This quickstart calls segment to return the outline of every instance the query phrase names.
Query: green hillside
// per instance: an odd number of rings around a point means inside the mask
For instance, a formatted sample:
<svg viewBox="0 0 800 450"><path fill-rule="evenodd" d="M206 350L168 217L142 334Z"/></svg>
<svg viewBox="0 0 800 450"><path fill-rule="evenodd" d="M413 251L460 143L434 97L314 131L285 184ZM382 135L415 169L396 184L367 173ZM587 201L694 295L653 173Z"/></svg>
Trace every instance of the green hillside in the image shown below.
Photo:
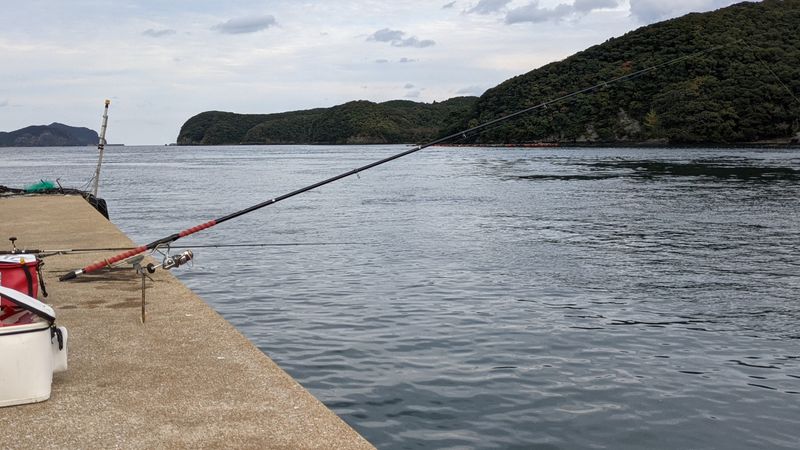
<svg viewBox="0 0 800 450"><path fill-rule="evenodd" d="M710 13L694 14L644 27L523 75L511 79L486 92L478 102L471 123L477 124L538 103L682 56L725 45L720 49L578 97L574 100L556 105L542 113L535 113L483 133L475 138L476 142L517 143L543 141L566 142L638 142L650 140L673 144L739 143L778 139L789 141L800 129L800 0L766 0L760 3L742 3Z"/></svg>
<svg viewBox="0 0 800 450"><path fill-rule="evenodd" d="M180 130L178 144L334 144L411 143L431 140L596 84L681 57L723 46L716 50L669 65L643 75L589 92L469 137L473 143L515 144L537 142L557 142L567 144L633 144L646 142L677 145L692 144L723 144L797 140L800 126L800 0L768 0L758 3L742 3L710 13L694 14L647 26L501 83L478 98L463 97L432 104L395 101L380 104L360 100L329 108L264 115L247 115L219 112L204 112L188 120Z"/></svg>
<svg viewBox="0 0 800 450"><path fill-rule="evenodd" d="M464 122L473 108L477 97L458 97L442 102L430 104L398 100L381 103L365 101L355 101L333 107L264 115L239 114L214 111L201 113L188 120L181 128L177 143L183 145L260 144L370 144L414 142L434 138L449 124Z"/></svg>
<svg viewBox="0 0 800 450"><path fill-rule="evenodd" d="M31 147L54 146L76 146L97 145L99 137L96 131L83 127L74 127L55 122L48 125L36 125L9 132L0 132L0 147Z"/></svg>

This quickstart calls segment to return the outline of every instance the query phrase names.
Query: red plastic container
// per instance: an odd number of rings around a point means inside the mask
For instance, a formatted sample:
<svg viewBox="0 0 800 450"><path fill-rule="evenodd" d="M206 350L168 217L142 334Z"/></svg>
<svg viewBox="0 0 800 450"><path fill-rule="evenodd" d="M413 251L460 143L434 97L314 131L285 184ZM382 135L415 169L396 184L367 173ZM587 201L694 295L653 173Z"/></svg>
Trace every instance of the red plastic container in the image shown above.
<svg viewBox="0 0 800 450"><path fill-rule="evenodd" d="M34 298L38 298L40 269L41 261L37 259L35 255L29 254L14 254L10 255L0 255L0 286L10 288L23 293ZM14 309L16 305L7 299L0 297L0 306L4 309Z"/></svg>

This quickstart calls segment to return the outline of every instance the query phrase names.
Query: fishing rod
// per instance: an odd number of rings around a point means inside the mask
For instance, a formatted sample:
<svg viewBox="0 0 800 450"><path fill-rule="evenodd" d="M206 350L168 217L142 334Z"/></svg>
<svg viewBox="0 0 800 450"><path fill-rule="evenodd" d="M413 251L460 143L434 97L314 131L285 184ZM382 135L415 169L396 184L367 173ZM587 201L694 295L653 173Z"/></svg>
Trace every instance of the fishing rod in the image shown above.
<svg viewBox="0 0 800 450"><path fill-rule="evenodd" d="M475 126L416 146L410 149L376 161L273 198L269 199L233 213L217 218L143 245L120 253L110 258L97 261L85 267L71 271L59 277L60 282L73 279L82 274L93 272L149 250L153 250L164 246L169 247L174 241L220 224L227 221L323 186L420 151L426 148L458 138L463 138L467 135L522 115L575 97L582 94L651 72L655 70L712 52L724 47L730 44L725 44L706 49L692 54L686 55L605 81L601 82L589 87L575 91Z"/></svg>
<svg viewBox="0 0 800 450"><path fill-rule="evenodd" d="M93 181L92 195L97 198L99 185L101 167L103 159L104 149L106 142L105 136L106 134L108 119L108 112L111 101L106 98L105 103L104 112L102 118L101 131L99 137L98 149L99 153L98 161Z"/></svg>
<svg viewBox="0 0 800 450"><path fill-rule="evenodd" d="M218 248L243 248L274 247L315 246L363 245L370 245L370 243L360 242L303 242L301 243L253 243L231 244L209 244L187 245L180 245L172 246L172 248L185 249ZM71 254L78 253L94 253L112 251L125 251L133 249L137 247L107 247L105 248L84 248L62 249L23 249L15 248L12 250L6 250L0 251L0 255L33 254L41 258L50 256Z"/></svg>

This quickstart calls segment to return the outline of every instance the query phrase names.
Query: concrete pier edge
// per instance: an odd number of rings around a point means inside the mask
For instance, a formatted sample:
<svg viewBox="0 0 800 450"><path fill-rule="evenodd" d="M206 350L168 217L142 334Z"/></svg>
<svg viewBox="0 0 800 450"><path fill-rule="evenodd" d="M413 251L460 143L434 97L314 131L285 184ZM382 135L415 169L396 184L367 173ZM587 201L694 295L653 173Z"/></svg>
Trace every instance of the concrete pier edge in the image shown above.
<svg viewBox="0 0 800 450"><path fill-rule="evenodd" d="M57 323L69 329L69 371L54 376L50 401L0 409L0 440L3 448L293 448L369 449L375 448L295 381L202 300L167 271L157 271L147 289L147 323L140 323L141 281L130 267L101 271L70 282L57 282L58 276L115 252L60 255L46 258L43 272L50 296L44 300L57 310ZM16 236L18 247L55 249L133 246L133 242L79 196L33 196L0 197L0 249L8 237Z"/></svg>

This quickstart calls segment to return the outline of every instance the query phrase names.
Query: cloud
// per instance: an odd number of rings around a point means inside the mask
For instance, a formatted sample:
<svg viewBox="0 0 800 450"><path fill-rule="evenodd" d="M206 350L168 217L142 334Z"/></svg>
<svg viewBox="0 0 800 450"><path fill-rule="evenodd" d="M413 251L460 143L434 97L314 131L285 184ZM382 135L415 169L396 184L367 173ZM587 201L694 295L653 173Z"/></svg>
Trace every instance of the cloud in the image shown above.
<svg viewBox="0 0 800 450"><path fill-rule="evenodd" d="M261 16L234 18L222 23L216 25L211 28L225 34L238 34L253 33L267 29L278 24L275 17L271 15L265 15Z"/></svg>
<svg viewBox="0 0 800 450"><path fill-rule="evenodd" d="M170 35L176 34L176 30L172 29L154 29L150 28L142 32L142 35L151 37L158 38Z"/></svg>
<svg viewBox="0 0 800 450"><path fill-rule="evenodd" d="M402 57L395 62L400 63L411 63L416 62L419 60L405 57ZM383 58L378 59L374 60L374 63L379 64L387 64L391 62L390 60Z"/></svg>
<svg viewBox="0 0 800 450"><path fill-rule="evenodd" d="M422 48L431 46L435 45L435 41L427 39L425 40L419 40L415 37L411 37L398 42L393 42L392 45L400 47L411 47Z"/></svg>
<svg viewBox="0 0 800 450"><path fill-rule="evenodd" d="M395 62L400 63L410 63L417 62L417 59L413 59L405 57L402 57ZM383 58L378 59L374 60L374 63L379 64L387 64L391 62L390 60Z"/></svg>
<svg viewBox="0 0 800 450"><path fill-rule="evenodd" d="M421 91L419 90L414 90L407 92L404 97L407 98L419 98L421 94Z"/></svg>
<svg viewBox="0 0 800 450"><path fill-rule="evenodd" d="M408 83L404 85L404 89L413 89L415 87L412 83Z"/></svg>
<svg viewBox="0 0 800 450"><path fill-rule="evenodd" d="M384 28L375 32L366 39L369 41L384 42L389 43L393 46L398 47L413 47L420 48L429 47L435 45L435 41L427 39L428 40L420 40L414 36L403 38L406 34L405 32L398 30L393 30L388 28Z"/></svg>
<svg viewBox="0 0 800 450"><path fill-rule="evenodd" d="M542 6L540 0L530 0L527 5L519 6L508 11L505 18L505 24L528 23L539 23L549 21L557 21L572 16L587 15L596 10L618 8L623 0L576 0L572 3L559 3L553 7ZM683 15L692 12L708 11L732 5L739 0L629 0L630 11L631 15L644 23L651 23ZM480 0L477 5L466 12L484 14L498 11L508 4L511 0Z"/></svg>
<svg viewBox="0 0 800 450"><path fill-rule="evenodd" d="M480 0L477 5L467 11L467 13L488 14L496 12L500 10L512 1L510 0Z"/></svg>
<svg viewBox="0 0 800 450"><path fill-rule="evenodd" d="M455 7L456 1L452 1L442 6L442 9L451 9Z"/></svg>
<svg viewBox="0 0 800 450"><path fill-rule="evenodd" d="M553 9L540 7L538 0L535 0L527 5L510 10L506 16L505 21L506 24L511 24L527 22L535 23L539 23L551 20L558 20L567 16L573 12L573 6L566 4L559 4Z"/></svg>
<svg viewBox="0 0 800 450"><path fill-rule="evenodd" d="M552 20L556 21L572 15L585 15L599 9L619 7L620 0L577 0L572 4L561 3L552 8L541 7L538 0L534 0L524 6L518 7L511 10L507 13L505 20L505 24L511 24L527 22L534 23L539 23Z"/></svg>
<svg viewBox="0 0 800 450"><path fill-rule="evenodd" d="M597 9L612 8L619 6L619 0L575 0L573 7L575 12L587 14Z"/></svg>
<svg viewBox="0 0 800 450"><path fill-rule="evenodd" d="M8 100L4 99L5 100L0 100L0 107L5 107L9 106L9 104Z"/></svg>
<svg viewBox="0 0 800 450"><path fill-rule="evenodd" d="M731 5L739 0L672 0L668 3L661 0L630 0L630 14L645 23L650 23L676 17L693 11L697 12L713 10Z"/></svg>
<svg viewBox="0 0 800 450"><path fill-rule="evenodd" d="M402 37L405 33L399 30L393 30L386 28L374 32L368 39L369 41L388 42L392 42L402 40Z"/></svg>

